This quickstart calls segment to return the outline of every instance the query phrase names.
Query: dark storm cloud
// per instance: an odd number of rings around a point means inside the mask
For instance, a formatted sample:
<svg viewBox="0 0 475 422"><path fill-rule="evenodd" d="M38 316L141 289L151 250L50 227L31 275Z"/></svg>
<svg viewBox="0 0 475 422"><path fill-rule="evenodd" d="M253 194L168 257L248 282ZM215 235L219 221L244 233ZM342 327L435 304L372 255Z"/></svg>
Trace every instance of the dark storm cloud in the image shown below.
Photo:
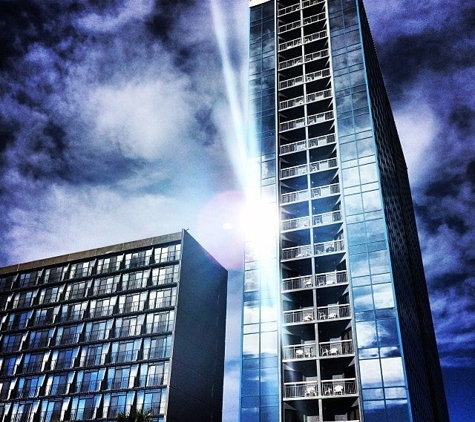
<svg viewBox="0 0 475 422"><path fill-rule="evenodd" d="M423 255L441 356L444 366L470 366L475 364L475 311L474 307L475 285L473 275L475 271L475 253L472 248L475 237L474 195L475 151L474 135L475 93L473 78L475 71L475 9L472 2L461 0L454 2L435 0L420 2L409 0L392 0L383 3L367 0L366 5L385 81L402 138L405 154L408 160Z"/></svg>

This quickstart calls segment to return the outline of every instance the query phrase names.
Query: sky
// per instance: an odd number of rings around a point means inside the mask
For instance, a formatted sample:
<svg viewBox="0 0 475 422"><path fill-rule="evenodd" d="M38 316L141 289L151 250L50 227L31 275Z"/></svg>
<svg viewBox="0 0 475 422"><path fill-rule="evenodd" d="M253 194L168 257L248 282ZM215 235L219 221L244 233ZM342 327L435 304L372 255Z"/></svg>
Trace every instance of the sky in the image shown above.
<svg viewBox="0 0 475 422"><path fill-rule="evenodd" d="M0 266L188 229L230 272L224 422L236 421L239 368L239 343L240 293L243 236L239 219L243 201L244 152L247 54L248 2L232 0L0 0ZM474 116L475 104L475 4L468 0L385 0L366 0L365 4L407 162L452 422L469 420L474 416L468 406L475 401L472 385L475 381L475 222L474 212L475 168Z"/></svg>

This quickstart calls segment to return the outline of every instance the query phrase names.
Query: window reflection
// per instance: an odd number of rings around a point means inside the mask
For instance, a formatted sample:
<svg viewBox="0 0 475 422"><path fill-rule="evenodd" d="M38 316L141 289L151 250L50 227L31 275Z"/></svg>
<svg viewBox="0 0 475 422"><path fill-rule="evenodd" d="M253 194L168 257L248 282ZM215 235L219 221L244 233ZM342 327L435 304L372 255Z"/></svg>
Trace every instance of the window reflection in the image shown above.
<svg viewBox="0 0 475 422"><path fill-rule="evenodd" d="M367 321L365 322L360 322L356 323L357 338L358 344L358 348L363 348L376 347L377 343L376 325L374 321Z"/></svg>
<svg viewBox="0 0 475 422"><path fill-rule="evenodd" d="M394 358L389 358L381 359L384 385L386 386L391 386L404 385L404 377L402 361L402 357L398 357Z"/></svg>
<svg viewBox="0 0 475 422"><path fill-rule="evenodd" d="M378 359L371 359L369 360L364 360L360 362L360 369L361 383L363 388L373 388L382 386L381 372L380 363Z"/></svg>

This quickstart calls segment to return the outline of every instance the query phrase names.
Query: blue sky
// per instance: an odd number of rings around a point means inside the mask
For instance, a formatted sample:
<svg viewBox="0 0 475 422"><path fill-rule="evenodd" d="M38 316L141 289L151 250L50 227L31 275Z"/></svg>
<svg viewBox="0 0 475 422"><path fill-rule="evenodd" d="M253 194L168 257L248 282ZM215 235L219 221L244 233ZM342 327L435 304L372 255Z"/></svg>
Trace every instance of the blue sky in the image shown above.
<svg viewBox="0 0 475 422"><path fill-rule="evenodd" d="M125 0L95 1L45 0L16 2L0 1L0 216L0 266L175 231L186 228L230 270L229 328L228 332L225 421L236 421L239 347L239 299L242 234L238 229L244 157L243 144L247 57L247 0ZM474 220L475 158L474 125L475 7L471 1L366 0L366 8L408 165L452 421L470 420L469 405L475 398L466 386L475 381L475 285Z"/></svg>

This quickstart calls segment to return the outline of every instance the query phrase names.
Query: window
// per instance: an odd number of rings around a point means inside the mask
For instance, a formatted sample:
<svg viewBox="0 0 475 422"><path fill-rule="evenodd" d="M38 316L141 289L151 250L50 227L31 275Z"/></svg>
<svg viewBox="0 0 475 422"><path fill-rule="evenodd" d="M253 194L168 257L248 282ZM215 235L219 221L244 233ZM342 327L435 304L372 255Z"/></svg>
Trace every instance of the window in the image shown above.
<svg viewBox="0 0 475 422"><path fill-rule="evenodd" d="M87 283L85 282L77 282L70 284L67 289L67 298L70 299L82 298L85 297L86 293Z"/></svg>
<svg viewBox="0 0 475 422"><path fill-rule="evenodd" d="M17 366L18 366L17 362L19 361L19 357L15 356L12 357L4 358L1 373L3 375L14 375L16 371Z"/></svg>
<svg viewBox="0 0 475 422"><path fill-rule="evenodd" d="M71 421L78 421L93 420L94 416L94 412L98 404L98 397L88 396L90 397L75 397L73 400L71 412Z"/></svg>
<svg viewBox="0 0 475 422"><path fill-rule="evenodd" d="M54 322L55 314L55 309L56 308L52 307L51 308L47 308L39 309L36 311L34 322L35 326L40 326L50 324Z"/></svg>
<svg viewBox="0 0 475 422"><path fill-rule="evenodd" d="M36 396L44 378L44 376L38 376L35 377L20 378L19 382L18 391L18 398L27 398Z"/></svg>
<svg viewBox="0 0 475 422"><path fill-rule="evenodd" d="M149 408L152 412L152 416L156 416L163 412L163 406L162 399L164 398L164 394L162 398L162 392L161 388L156 390L153 390L144 394L144 398L143 409L148 410Z"/></svg>
<svg viewBox="0 0 475 422"><path fill-rule="evenodd" d="M108 416L109 418L113 418L117 417L118 414L125 411L126 401L126 394L124 393L122 394L113 394L110 399L110 403L108 411Z"/></svg>
<svg viewBox="0 0 475 422"><path fill-rule="evenodd" d="M24 359L23 370L24 373L41 372L43 363L43 361L45 354L43 353L36 353L32 354L26 354Z"/></svg>
<svg viewBox="0 0 475 422"><path fill-rule="evenodd" d="M112 256L107 258L99 259L97 263L97 268L96 273L98 274L115 272L115 271L119 270L120 264L122 260L122 255L118 255L120 256Z"/></svg>
<svg viewBox="0 0 475 422"><path fill-rule="evenodd" d="M14 329L22 329L26 327L29 318L31 314L31 312L27 311L29 312L25 312L14 314L10 314L7 326L7 330Z"/></svg>
<svg viewBox="0 0 475 422"><path fill-rule="evenodd" d="M65 369L73 367L73 362L77 354L77 349L61 349L61 350L53 352L52 365L52 369Z"/></svg>
<svg viewBox="0 0 475 422"><path fill-rule="evenodd" d="M95 261L90 261L92 262L83 262L72 264L71 263L69 279L70 278L72 279L77 278L86 277L91 274L94 262Z"/></svg>
<svg viewBox="0 0 475 422"><path fill-rule="evenodd" d="M85 348L83 348L83 356L82 365L90 366L94 366L103 364L103 350L104 346L102 345L92 345ZM84 358L84 353L85 355L85 361Z"/></svg>
<svg viewBox="0 0 475 422"><path fill-rule="evenodd" d="M123 290L130 290L135 289L142 288L146 287L148 278L150 273L150 270L142 271L130 273L123 274Z"/></svg>
<svg viewBox="0 0 475 422"><path fill-rule="evenodd" d="M100 322L96 322L87 324L86 329L86 333L87 333L86 337L88 341L94 341L101 340L105 339L106 328L107 324L106 321L98 321Z"/></svg>
<svg viewBox="0 0 475 422"><path fill-rule="evenodd" d="M46 270L44 279L46 283L51 283L62 280L63 271L63 267L58 267L56 268L51 268Z"/></svg>
<svg viewBox="0 0 475 422"><path fill-rule="evenodd" d="M144 266L149 265L150 259L152 252L151 248L150 250L129 253L125 255L124 268L128 269L131 268L136 268Z"/></svg>
<svg viewBox="0 0 475 422"><path fill-rule="evenodd" d="M91 392L99 390L102 379L103 379L104 371L103 369L99 370L85 371L78 373L78 378L77 387L78 391L83 392Z"/></svg>
<svg viewBox="0 0 475 422"><path fill-rule="evenodd" d="M58 334L56 338L56 344L64 345L69 344L74 344L78 342L80 334L82 329L82 324L77 324L75 325L67 326L58 328Z"/></svg>
<svg viewBox="0 0 475 422"><path fill-rule="evenodd" d="M154 252L154 256L155 262L160 263L177 260L180 258L181 247L181 243L176 245L172 245L165 247L160 248L156 248Z"/></svg>
<svg viewBox="0 0 475 422"><path fill-rule="evenodd" d="M159 268L154 268L152 271L152 284L156 286L156 285L160 285L174 283L178 282L179 269L178 265L173 265Z"/></svg>
<svg viewBox="0 0 475 422"><path fill-rule="evenodd" d="M20 287L24 287L33 286L35 285L39 277L39 273L35 271L35 272L23 274L20 275L19 283Z"/></svg>
<svg viewBox="0 0 475 422"><path fill-rule="evenodd" d="M112 344L111 361L117 363L130 362L135 362L138 358L138 352L140 348L140 344L141 340L136 340L134 341L128 341L116 342Z"/></svg>
<svg viewBox="0 0 475 422"><path fill-rule="evenodd" d="M48 422L61 419L62 400L44 400L42 403L41 415L40 422Z"/></svg>
<svg viewBox="0 0 475 422"><path fill-rule="evenodd" d="M124 367L114 368L110 370L110 375L113 375L109 379L108 388L117 390L118 389L125 389L129 387L131 371L131 366L126 366Z"/></svg>
<svg viewBox="0 0 475 422"><path fill-rule="evenodd" d="M147 333L161 333L172 330L174 319L174 311L169 311L153 314L147 314Z"/></svg>
<svg viewBox="0 0 475 422"><path fill-rule="evenodd" d="M33 293L34 292L30 291L29 292L25 292L17 293L14 300L13 304L13 308L18 308L27 307L31 306L33 297Z"/></svg>
<svg viewBox="0 0 475 422"><path fill-rule="evenodd" d="M107 277L96 279L94 283L94 295L101 295L113 293L117 284L119 280L119 276L114 276L116 277Z"/></svg>
<svg viewBox="0 0 475 422"><path fill-rule="evenodd" d="M156 364L143 365L142 368L146 376L146 386L149 387L158 386L162 385L167 384L168 380L169 362L161 362Z"/></svg>
<svg viewBox="0 0 475 422"><path fill-rule="evenodd" d="M153 291L150 292L149 301L149 309L167 307L174 306L176 297L176 288L168 288L170 289L165 289Z"/></svg>
<svg viewBox="0 0 475 422"><path fill-rule="evenodd" d="M68 375L66 374L58 374L56 375L52 375L48 378L46 392L50 395L57 395L66 394L69 388Z"/></svg>
<svg viewBox="0 0 475 422"><path fill-rule="evenodd" d="M33 404L34 403L30 402L23 403L15 403L13 406L13 414L15 414L16 418L15 422L29 422L32 418L32 410Z"/></svg>
<svg viewBox="0 0 475 422"><path fill-rule="evenodd" d="M140 334L142 325L143 324L144 316L142 315L137 317L121 318L116 320L116 335L119 337L125 337L134 336Z"/></svg>
<svg viewBox="0 0 475 422"><path fill-rule="evenodd" d="M113 313L114 308L116 300L116 297L112 298L110 298L94 301L91 302L91 316L94 317L99 317L112 315Z"/></svg>
<svg viewBox="0 0 475 422"><path fill-rule="evenodd" d="M58 299L59 288L57 287L52 287L48 288L45 288L40 291L39 304L44 304L42 303L48 304L54 302L56 302Z"/></svg>
<svg viewBox="0 0 475 422"><path fill-rule="evenodd" d="M144 358L152 360L165 358L170 356L171 340L171 336L169 335L167 336L156 337L149 339L145 339L144 342L145 343L144 348Z"/></svg>
<svg viewBox="0 0 475 422"><path fill-rule="evenodd" d="M4 336L3 340L2 351L5 352L11 352L18 351L20 350L20 346L22 339L22 334L20 333L16 333L18 334L6 335Z"/></svg>

